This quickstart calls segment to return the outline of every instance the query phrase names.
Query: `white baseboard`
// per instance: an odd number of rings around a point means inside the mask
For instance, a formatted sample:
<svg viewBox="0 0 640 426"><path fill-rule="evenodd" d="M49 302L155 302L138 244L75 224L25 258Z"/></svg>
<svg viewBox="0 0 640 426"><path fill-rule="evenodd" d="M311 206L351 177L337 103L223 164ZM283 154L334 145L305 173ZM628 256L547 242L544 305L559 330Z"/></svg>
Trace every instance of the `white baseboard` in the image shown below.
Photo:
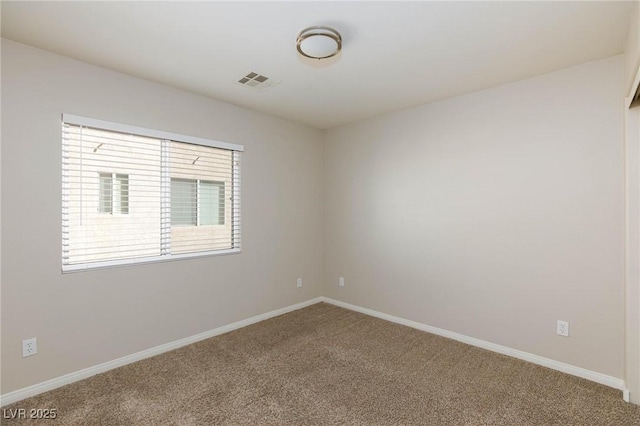
<svg viewBox="0 0 640 426"><path fill-rule="evenodd" d="M511 348L453 332L420 323L380 312L371 309L324 297L319 298L324 302L385 320L403 325L462 342L471 345L516 358L589 380L623 391L628 395L628 390L625 389L625 384L624 380L554 360Z"/></svg>
<svg viewBox="0 0 640 426"><path fill-rule="evenodd" d="M107 371L122 366L194 343L203 340L219 335L290 312L321 302L322 298L318 297L307 301L272 311L188 337L164 344L142 351L94 366L77 371L5 394L0 396L0 406L4 406L24 399Z"/></svg>
<svg viewBox="0 0 640 426"><path fill-rule="evenodd" d="M626 401L630 392L626 388L623 380L614 377L550 359L442 329L380 312L370 309L325 297L318 297L307 301L272 311L188 337L171 342L71 373L2 395L0 395L0 406L4 406L53 389L147 358L225 333L321 302L324 302L385 320L456 340L468 344L530 362L605 385L622 391Z"/></svg>

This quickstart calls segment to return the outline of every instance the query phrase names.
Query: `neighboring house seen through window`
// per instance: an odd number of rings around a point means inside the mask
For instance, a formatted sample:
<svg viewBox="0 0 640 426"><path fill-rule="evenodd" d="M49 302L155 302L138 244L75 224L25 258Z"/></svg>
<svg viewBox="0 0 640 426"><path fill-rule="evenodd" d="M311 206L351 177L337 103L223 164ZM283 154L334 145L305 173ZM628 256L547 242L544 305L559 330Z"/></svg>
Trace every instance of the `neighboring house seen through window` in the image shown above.
<svg viewBox="0 0 640 426"><path fill-rule="evenodd" d="M243 146L68 115L63 115L63 196L62 200L63 240L63 271L74 270L215 254L240 252L240 156Z"/></svg>

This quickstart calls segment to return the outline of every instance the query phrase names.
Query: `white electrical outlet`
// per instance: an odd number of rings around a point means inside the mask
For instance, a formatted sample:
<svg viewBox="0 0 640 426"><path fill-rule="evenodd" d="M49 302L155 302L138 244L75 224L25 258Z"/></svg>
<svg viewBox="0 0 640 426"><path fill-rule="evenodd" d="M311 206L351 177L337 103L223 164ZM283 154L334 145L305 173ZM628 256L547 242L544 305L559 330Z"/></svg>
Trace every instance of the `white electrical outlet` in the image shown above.
<svg viewBox="0 0 640 426"><path fill-rule="evenodd" d="M557 334L563 336L568 337L569 335L569 322L558 320L557 323Z"/></svg>
<svg viewBox="0 0 640 426"><path fill-rule="evenodd" d="M344 287L345 283L344 282L344 277L339 277L339 285L340 287Z"/></svg>
<svg viewBox="0 0 640 426"><path fill-rule="evenodd" d="M31 356L37 354L37 339L35 338L31 338L22 341L22 353L23 357L26 357Z"/></svg>
<svg viewBox="0 0 640 426"><path fill-rule="evenodd" d="M301 288L303 284L302 279L303 278L298 278L297 281L297 287L300 288Z"/></svg>

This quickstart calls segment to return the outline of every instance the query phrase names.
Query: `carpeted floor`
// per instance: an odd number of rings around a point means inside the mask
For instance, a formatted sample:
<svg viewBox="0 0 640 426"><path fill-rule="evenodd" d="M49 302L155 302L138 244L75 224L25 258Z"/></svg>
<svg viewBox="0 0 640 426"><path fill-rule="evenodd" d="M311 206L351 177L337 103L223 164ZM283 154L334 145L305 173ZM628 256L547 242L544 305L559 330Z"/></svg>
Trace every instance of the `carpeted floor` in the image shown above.
<svg viewBox="0 0 640 426"><path fill-rule="evenodd" d="M3 419L3 424L136 425L325 425L338 424L385 425L640 425L640 407L625 403L619 391L582 379L427 333L326 304L321 303L300 310L104 373L8 406L4 410L23 408L57 408L57 420L17 421Z"/></svg>

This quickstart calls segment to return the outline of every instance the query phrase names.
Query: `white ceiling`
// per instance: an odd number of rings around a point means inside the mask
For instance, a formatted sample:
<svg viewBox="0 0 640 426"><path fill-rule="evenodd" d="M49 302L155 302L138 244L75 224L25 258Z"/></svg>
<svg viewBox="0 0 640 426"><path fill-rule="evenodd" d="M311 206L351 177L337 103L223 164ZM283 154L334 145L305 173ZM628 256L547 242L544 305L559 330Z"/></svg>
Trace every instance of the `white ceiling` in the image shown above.
<svg viewBox="0 0 640 426"><path fill-rule="evenodd" d="M622 53L627 31L631 2L195 2L1 2L3 37L112 69L323 129L383 113L487 88ZM343 35L343 53L329 65L305 62L295 52L295 38L299 31L311 25L329 25ZM239 85L236 81L252 70L282 82L261 92Z"/></svg>

